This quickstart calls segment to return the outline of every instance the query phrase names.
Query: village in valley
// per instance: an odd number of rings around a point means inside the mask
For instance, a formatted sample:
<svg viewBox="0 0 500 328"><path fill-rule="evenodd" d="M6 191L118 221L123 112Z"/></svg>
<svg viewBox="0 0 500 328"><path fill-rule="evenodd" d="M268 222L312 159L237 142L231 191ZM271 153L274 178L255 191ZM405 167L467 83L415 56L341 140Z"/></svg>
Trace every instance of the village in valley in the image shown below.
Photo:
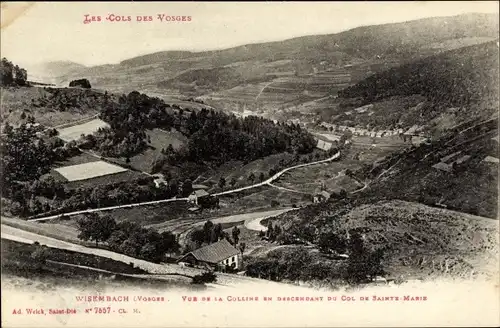
<svg viewBox="0 0 500 328"><path fill-rule="evenodd" d="M497 215L498 136L498 16L473 14L450 18L440 17L389 25L397 32L406 24L421 32L413 45L397 50L385 40L393 37L410 42L405 35L371 33L370 46L357 43L357 29L338 34L306 37L270 43L277 57L256 51L239 53L240 49L146 55L97 68L68 63L47 65L44 79L17 65L16 58L1 59L2 268L9 279L69 279L68 274L98 280L104 278L126 284L149 282L163 287L208 288L250 282L280 283L327 287L384 284L443 277L490 277L495 272ZM319 54L300 47L301 42L317 45ZM482 29L465 29L471 21L488 26ZM435 27L447 23L450 33ZM362 28L379 32L378 24Z"/></svg>

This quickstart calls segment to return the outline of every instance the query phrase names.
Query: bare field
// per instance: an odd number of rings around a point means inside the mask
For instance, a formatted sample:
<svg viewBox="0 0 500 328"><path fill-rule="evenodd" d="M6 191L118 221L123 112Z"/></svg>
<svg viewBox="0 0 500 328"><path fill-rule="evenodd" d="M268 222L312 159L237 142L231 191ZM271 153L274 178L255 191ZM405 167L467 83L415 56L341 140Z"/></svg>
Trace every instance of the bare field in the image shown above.
<svg viewBox="0 0 500 328"><path fill-rule="evenodd" d="M85 135L96 133L98 129L102 128L109 127L109 124L99 119L95 119L88 122L60 129L59 130L59 138L67 142L79 139L83 133Z"/></svg>
<svg viewBox="0 0 500 328"><path fill-rule="evenodd" d="M128 171L125 168L102 161L97 161L93 162L74 165L53 169L63 176L69 182L90 179L106 175L118 173Z"/></svg>

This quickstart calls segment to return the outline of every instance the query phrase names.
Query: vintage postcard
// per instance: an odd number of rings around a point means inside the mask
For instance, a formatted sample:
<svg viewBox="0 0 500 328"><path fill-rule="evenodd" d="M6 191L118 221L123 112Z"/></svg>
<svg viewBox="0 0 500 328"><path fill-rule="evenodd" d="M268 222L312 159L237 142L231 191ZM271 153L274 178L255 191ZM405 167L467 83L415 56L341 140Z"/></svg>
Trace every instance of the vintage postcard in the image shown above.
<svg viewBox="0 0 500 328"><path fill-rule="evenodd" d="M1 110L0 139L2 327L333 327L500 326L498 181L499 41L498 1L337 2L1 2Z"/></svg>

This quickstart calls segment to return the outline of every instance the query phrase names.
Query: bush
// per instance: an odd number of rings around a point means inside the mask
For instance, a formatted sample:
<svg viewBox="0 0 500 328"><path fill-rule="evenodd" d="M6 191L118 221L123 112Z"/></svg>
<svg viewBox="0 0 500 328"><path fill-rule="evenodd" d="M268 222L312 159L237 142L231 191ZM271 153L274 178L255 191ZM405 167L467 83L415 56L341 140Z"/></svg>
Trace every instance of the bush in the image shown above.
<svg viewBox="0 0 500 328"><path fill-rule="evenodd" d="M192 283L195 284L199 284L212 283L216 282L217 278L214 272L205 272L203 273L192 277Z"/></svg>
<svg viewBox="0 0 500 328"><path fill-rule="evenodd" d="M90 89L91 87L91 86L90 82L86 79L80 79L78 80L74 80L69 83L69 86L72 87L80 87Z"/></svg>

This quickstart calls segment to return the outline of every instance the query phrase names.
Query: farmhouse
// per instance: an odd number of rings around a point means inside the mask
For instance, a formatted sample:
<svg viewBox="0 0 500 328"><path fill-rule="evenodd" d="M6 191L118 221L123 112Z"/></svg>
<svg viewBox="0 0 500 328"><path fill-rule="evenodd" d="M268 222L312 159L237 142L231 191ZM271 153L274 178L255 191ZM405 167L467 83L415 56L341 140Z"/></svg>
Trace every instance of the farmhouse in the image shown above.
<svg viewBox="0 0 500 328"><path fill-rule="evenodd" d="M158 173L153 175L154 181L156 188L159 188L161 186L167 185L167 181L164 179L164 175L160 173Z"/></svg>
<svg viewBox="0 0 500 328"><path fill-rule="evenodd" d="M188 253L178 260L178 263L189 263L196 266L202 266L209 267L216 270L224 270L226 265L235 269L241 269L241 252L233 246L225 239L222 240Z"/></svg>
<svg viewBox="0 0 500 328"><path fill-rule="evenodd" d="M194 204L199 205L198 203L200 199L207 197L210 195L208 192L202 189L200 189L192 192L188 197L188 201Z"/></svg>
<svg viewBox="0 0 500 328"><path fill-rule="evenodd" d="M326 151L330 150L332 147L332 143L323 141L323 140L318 139L318 142L316 146L319 149Z"/></svg>
<svg viewBox="0 0 500 328"><path fill-rule="evenodd" d="M313 197L313 203L319 203L328 200L331 196L331 194L326 191L323 190L323 191L316 193Z"/></svg>

